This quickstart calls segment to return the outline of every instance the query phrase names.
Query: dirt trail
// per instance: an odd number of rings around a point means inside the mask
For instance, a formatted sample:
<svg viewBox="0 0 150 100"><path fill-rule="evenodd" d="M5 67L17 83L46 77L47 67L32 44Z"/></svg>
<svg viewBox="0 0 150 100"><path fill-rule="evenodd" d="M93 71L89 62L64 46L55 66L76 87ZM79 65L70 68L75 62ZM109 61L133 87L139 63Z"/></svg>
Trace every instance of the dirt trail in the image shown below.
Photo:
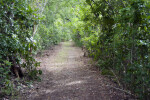
<svg viewBox="0 0 150 100"><path fill-rule="evenodd" d="M82 48L75 47L72 42L64 42L60 45L55 47L54 50L48 50L43 53L45 56L38 57L37 60L41 62L41 67L39 67L43 70L42 81L43 82L35 83L34 88L34 89L27 94L26 99L29 100L128 100L125 94L117 90L110 87L108 86L115 86L115 84L106 78L99 74L101 73L95 69L92 65L92 59L83 57L83 53L81 49Z"/></svg>

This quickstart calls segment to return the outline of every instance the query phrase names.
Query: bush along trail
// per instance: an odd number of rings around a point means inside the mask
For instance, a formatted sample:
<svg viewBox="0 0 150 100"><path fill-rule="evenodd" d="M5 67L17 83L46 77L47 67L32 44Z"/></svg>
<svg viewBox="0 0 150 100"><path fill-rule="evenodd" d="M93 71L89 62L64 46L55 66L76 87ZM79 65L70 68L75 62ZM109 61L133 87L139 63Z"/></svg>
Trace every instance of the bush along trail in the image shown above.
<svg viewBox="0 0 150 100"><path fill-rule="evenodd" d="M150 47L150 1L148 0L0 0L0 99L4 100L7 99L13 100L18 98L26 100L27 99L39 99L70 100L120 100L125 99L127 100L133 98L141 100L149 100L150 96Z"/></svg>

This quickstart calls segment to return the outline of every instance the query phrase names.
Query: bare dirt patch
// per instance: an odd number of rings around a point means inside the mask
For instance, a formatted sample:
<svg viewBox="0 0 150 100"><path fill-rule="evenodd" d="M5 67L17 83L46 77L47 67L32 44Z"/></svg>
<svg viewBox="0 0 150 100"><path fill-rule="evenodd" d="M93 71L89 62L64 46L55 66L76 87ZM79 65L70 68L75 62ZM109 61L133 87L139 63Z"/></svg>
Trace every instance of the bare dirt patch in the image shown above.
<svg viewBox="0 0 150 100"><path fill-rule="evenodd" d="M117 87L117 85L112 82L108 79L101 75L99 71L98 72L96 68L93 68L92 60L89 58L83 57L83 51L78 47L74 46L72 42L65 42L61 43L61 45L56 46L51 50L47 50L43 52L43 56L35 58L42 63L40 68L43 72L42 77L41 75L42 81L40 82L34 82L33 87L32 89L26 91L22 97L22 99L27 100L130 100L128 96L123 92L113 88L111 87Z"/></svg>

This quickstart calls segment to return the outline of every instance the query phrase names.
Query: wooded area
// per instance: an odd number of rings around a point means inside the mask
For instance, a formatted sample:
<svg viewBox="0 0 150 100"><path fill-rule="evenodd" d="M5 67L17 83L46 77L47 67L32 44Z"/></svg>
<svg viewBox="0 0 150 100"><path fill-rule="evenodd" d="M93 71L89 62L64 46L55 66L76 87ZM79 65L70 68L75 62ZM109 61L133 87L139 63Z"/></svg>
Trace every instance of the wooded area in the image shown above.
<svg viewBox="0 0 150 100"><path fill-rule="evenodd" d="M35 60L35 55L45 49L49 48L54 45L58 44L63 41L73 40L78 46L83 47L88 53L89 57L91 57L97 62L97 66L101 69L101 74L115 77L115 81L126 90L130 90L132 95L141 100L148 100L150 97L150 47L149 49L150 43L150 0L1 0L0 3L0 99L6 95L13 95L15 90L13 88L15 84L12 80L15 76L21 78L27 78L31 80L35 80L40 79L39 75L42 74L42 71L36 68L41 64Z"/></svg>

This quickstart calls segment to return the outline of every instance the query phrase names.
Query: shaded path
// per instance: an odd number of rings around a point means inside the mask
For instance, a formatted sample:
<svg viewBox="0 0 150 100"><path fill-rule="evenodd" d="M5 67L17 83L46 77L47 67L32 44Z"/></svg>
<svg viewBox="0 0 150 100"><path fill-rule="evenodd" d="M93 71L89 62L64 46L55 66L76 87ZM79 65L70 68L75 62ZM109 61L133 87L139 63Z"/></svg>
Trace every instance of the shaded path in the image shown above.
<svg viewBox="0 0 150 100"><path fill-rule="evenodd" d="M25 99L32 100L125 100L125 98L126 98L124 94L117 90L115 90L107 86L108 85L113 85L114 87L114 83L111 82L107 79L100 75L100 72L95 69L93 69L91 62L93 61L88 58L83 57L83 53L81 49L77 47L74 46L72 42L63 42L60 46L56 46L53 53L49 50L45 51L45 56L40 57L36 58L41 62L41 68L43 71L42 80L43 81L36 84L35 85L34 91L33 91L29 93L27 98Z"/></svg>

